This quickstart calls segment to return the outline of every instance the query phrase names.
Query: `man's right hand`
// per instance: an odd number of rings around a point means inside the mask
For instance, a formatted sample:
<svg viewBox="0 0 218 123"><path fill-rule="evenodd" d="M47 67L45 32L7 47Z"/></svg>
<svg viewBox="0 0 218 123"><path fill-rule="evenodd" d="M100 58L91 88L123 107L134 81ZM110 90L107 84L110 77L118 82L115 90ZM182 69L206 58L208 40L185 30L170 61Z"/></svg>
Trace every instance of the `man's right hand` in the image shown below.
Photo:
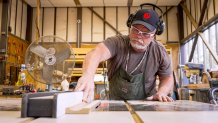
<svg viewBox="0 0 218 123"><path fill-rule="evenodd" d="M81 91L85 92L83 94L83 102L87 102L86 103L90 102L94 100L94 78L89 76L90 75L86 76L84 75L80 77L78 81L77 85L75 89L75 91Z"/></svg>

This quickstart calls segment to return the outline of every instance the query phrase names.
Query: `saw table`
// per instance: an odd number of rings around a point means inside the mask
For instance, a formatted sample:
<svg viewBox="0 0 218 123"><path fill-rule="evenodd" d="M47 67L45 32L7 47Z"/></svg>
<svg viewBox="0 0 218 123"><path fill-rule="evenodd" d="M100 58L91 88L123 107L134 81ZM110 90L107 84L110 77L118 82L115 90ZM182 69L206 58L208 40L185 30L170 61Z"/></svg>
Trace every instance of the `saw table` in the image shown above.
<svg viewBox="0 0 218 123"><path fill-rule="evenodd" d="M213 122L217 122L218 110L217 106L205 103L191 101L185 100L179 100L174 102L168 102L146 101L127 101L131 106L144 123L176 123L195 123L193 122L200 123ZM13 101L17 100L16 105L11 105L16 107L16 110L4 111L8 109L7 108L3 111L0 111L0 122L27 123L45 123L43 122L51 123L55 122L56 123L112 123L118 122L123 123L135 123L131 113L123 101L104 100L100 100L100 104L97 108L86 114L65 114L57 118L44 117L34 118L31 117L21 118L21 113L20 109L18 105L21 103L21 99L13 99ZM0 99L0 107L4 107L5 103L2 102L11 102L9 98L5 99ZM0 109L3 110L3 108ZM96 101L92 102L93 103Z"/></svg>

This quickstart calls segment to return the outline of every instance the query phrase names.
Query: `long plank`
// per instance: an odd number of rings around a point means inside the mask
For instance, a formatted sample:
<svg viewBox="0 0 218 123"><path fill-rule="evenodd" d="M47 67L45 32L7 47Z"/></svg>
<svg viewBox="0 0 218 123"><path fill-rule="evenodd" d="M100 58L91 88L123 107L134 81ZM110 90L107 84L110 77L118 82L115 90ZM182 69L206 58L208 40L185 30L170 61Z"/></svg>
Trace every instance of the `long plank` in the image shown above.
<svg viewBox="0 0 218 123"><path fill-rule="evenodd" d="M66 114L88 114L92 111L96 109L100 104L101 103L100 100L96 100L90 103L84 103L84 102L77 105L75 105L71 107L66 108Z"/></svg>

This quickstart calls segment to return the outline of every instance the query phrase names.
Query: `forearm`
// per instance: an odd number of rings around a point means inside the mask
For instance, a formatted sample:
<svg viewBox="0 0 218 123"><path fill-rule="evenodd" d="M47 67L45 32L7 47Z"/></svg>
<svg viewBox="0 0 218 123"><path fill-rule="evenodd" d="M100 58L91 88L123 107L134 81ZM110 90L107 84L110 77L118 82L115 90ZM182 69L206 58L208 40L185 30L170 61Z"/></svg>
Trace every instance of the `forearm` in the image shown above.
<svg viewBox="0 0 218 123"><path fill-rule="evenodd" d="M160 82L159 87L157 93L159 94L163 94L168 95L172 89L173 87L173 76L172 75L168 77L160 77Z"/></svg>
<svg viewBox="0 0 218 123"><path fill-rule="evenodd" d="M94 75L98 66L101 61L100 62L100 57L96 51L94 50L92 51L87 54L83 63L83 67L82 69L83 75L88 75L86 74L90 75Z"/></svg>
<svg viewBox="0 0 218 123"><path fill-rule="evenodd" d="M82 68L83 75L91 75L95 76L94 75L99 64L99 63L108 59L111 57L110 51L107 48L103 43L100 43L100 44L96 46L96 48L87 54L84 61L83 66L83 70Z"/></svg>

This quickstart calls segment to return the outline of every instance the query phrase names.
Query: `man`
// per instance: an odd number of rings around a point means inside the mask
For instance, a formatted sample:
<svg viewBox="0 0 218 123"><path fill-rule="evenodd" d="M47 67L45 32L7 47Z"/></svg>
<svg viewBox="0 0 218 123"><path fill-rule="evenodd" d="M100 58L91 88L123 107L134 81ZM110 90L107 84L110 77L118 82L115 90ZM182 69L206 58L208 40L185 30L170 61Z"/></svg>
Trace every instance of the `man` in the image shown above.
<svg viewBox="0 0 218 123"><path fill-rule="evenodd" d="M110 86L109 95L110 99L119 100L125 99L128 100L154 100L166 102L170 102L174 100L168 96L173 86L173 80L172 75L171 64L167 53L163 45L158 42L154 40L155 35L158 30L158 24L160 21L158 14L154 10L146 9L139 9L135 14L130 21L130 34L127 36L119 36L111 37L102 42L97 45L95 49L88 53L86 57L83 64L83 74L79 80L76 89L78 91L84 91L83 101L89 101L93 99L94 95L94 75L98 66L100 62L108 60L108 75ZM157 92L155 88L156 84L156 76L159 76L160 81L158 90Z"/></svg>

